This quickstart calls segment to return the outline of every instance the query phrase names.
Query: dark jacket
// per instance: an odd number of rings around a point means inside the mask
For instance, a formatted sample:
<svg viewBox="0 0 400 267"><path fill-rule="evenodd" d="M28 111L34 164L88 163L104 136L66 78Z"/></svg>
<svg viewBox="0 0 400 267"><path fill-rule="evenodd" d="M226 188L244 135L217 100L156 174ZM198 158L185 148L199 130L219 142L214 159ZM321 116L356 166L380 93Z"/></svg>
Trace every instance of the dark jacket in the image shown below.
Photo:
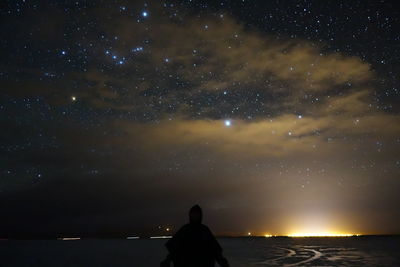
<svg viewBox="0 0 400 267"><path fill-rule="evenodd" d="M170 254L169 256L174 264L174 267L214 267L216 261L222 266L229 266L226 260L222 255L222 249L216 239L207 226L200 223L190 223L183 226L166 244L166 246Z"/></svg>

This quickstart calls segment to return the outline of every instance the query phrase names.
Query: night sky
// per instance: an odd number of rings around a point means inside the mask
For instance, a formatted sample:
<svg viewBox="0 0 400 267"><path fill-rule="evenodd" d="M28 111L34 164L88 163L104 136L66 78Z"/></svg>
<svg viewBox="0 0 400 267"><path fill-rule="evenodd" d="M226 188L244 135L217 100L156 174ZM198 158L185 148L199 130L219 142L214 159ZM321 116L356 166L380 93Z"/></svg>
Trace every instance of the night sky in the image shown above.
<svg viewBox="0 0 400 267"><path fill-rule="evenodd" d="M11 0L0 4L0 213L0 236L98 235L119 234L124 235L167 234L166 227L173 231L186 221L188 207L198 203L204 208L204 221L216 234L243 235L249 232L256 234L288 234L300 232L327 232L373 234L400 233L400 10L394 1L188 1L51 1Z"/></svg>

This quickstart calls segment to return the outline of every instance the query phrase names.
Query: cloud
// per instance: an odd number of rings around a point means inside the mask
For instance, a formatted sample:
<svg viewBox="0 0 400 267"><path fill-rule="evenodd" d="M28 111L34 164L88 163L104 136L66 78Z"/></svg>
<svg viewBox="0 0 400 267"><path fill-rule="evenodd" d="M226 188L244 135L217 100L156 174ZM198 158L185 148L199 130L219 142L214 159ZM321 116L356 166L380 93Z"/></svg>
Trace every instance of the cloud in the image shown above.
<svg viewBox="0 0 400 267"><path fill-rule="evenodd" d="M114 18L112 12L97 9L95 14L104 16L102 27L107 38L114 39L107 52L118 57L117 61L106 55L103 49L97 49L97 62L93 62L88 74L82 74L84 81L96 83L91 94L86 97L87 101L96 107L127 110L140 113L144 110L155 113L158 118L164 113L173 114L179 113L200 118L220 118L226 114L231 113L233 117L243 118L248 116L235 108L246 109L250 105L254 109L248 112L252 117L261 117L266 114L275 115L281 112L293 112L299 109L306 109L298 103L307 103L306 98L310 99L318 98L319 103L326 104L326 94L339 94L344 96L359 91L371 92L365 86L372 83L375 76L369 64L357 57L336 53L326 52L322 45L299 39L281 39L244 26L228 15L221 16L185 17L184 23L178 18L172 20L169 14L154 6L151 18L137 21L128 16ZM106 73L95 71L105 61L112 66ZM228 92L236 97L221 97L222 92ZM124 58L124 64L119 66L116 62ZM140 51L134 51L138 47L142 47ZM236 102L239 97L242 101Z"/></svg>
<svg viewBox="0 0 400 267"><path fill-rule="evenodd" d="M129 140L134 140L134 147L143 146L143 150L155 151L186 148L196 150L200 148L223 157L229 157L233 154L235 158L281 157L293 155L339 154L345 152L352 153L348 143L367 136L388 140L400 133L400 119L396 116L380 113L375 113L360 115L356 113L342 113L338 114L332 113L324 116L300 118L294 115L283 115L278 117L250 122L241 120L233 120L230 127L225 126L223 120L193 120L177 119L172 121L164 120L159 123L153 123L145 124L122 121L117 122L114 126L125 132L124 139ZM342 103L347 106L349 99L342 99ZM335 99L333 103L337 106L339 100ZM355 105L356 110L360 109Z"/></svg>
<svg viewBox="0 0 400 267"><path fill-rule="evenodd" d="M7 84L13 84L7 92L12 95L41 95L55 104L68 105L71 95L75 95L91 108L121 112L129 112L137 119L143 120L161 118L167 114L199 119L220 119L227 116L240 119L251 117L260 118L285 114L312 111L315 105L329 105L330 101L326 96L337 95L344 97L352 97L354 93L359 92L367 96L372 90L374 74L369 64L357 57L336 53L327 52L323 45L299 39L283 39L246 27L227 14L220 16L213 15L198 17L188 16L183 10L178 17L173 17L158 4L151 5L152 13L148 19L134 19L130 16L124 16L117 10L94 9L88 11L91 15L100 17L99 28L107 45L96 45L99 34L89 33L84 43L91 46L90 50L94 58L88 62L86 71L67 73L52 79L43 78L43 73L29 69L25 70L25 74L33 83L26 85L26 81L18 84L12 81L3 81ZM80 33L76 32L70 38L81 39ZM139 6L128 6L128 10L140 10ZM82 53L71 50L68 54Z"/></svg>

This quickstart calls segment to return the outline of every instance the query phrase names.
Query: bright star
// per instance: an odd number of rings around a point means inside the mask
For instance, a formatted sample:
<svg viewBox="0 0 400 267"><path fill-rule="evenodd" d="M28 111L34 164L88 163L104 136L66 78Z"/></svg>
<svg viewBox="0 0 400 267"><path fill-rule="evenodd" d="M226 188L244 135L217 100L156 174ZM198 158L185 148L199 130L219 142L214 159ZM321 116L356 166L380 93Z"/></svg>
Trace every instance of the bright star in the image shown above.
<svg viewBox="0 0 400 267"><path fill-rule="evenodd" d="M71 99L72 101L76 101L78 99L74 96L72 96Z"/></svg>
<svg viewBox="0 0 400 267"><path fill-rule="evenodd" d="M135 47L137 48L133 48L132 51L132 52L136 52L143 51L143 47Z"/></svg>
<svg viewBox="0 0 400 267"><path fill-rule="evenodd" d="M147 17L148 16L148 12L147 11L143 11L142 14L143 17Z"/></svg>

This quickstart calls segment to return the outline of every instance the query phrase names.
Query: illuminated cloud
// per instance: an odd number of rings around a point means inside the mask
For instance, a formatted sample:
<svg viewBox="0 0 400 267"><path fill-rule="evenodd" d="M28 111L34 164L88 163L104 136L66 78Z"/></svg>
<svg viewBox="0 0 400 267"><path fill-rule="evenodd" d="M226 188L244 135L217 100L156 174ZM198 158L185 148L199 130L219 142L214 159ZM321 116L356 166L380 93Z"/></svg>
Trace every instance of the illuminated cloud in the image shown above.
<svg viewBox="0 0 400 267"><path fill-rule="evenodd" d="M128 135L123 137L134 141L135 146L143 146L144 150L156 151L163 148L167 150L173 148L197 148L202 147L207 150L221 153L225 158L235 154L235 157L254 158L262 156L289 156L294 154L301 155L326 153L352 153L348 143L364 136L387 139L400 134L400 121L398 117L381 113L356 117L352 118L346 115L330 115L316 118L306 117L301 119L293 115L285 115L272 119L249 122L237 120L230 127L226 127L223 120L165 120L156 124L141 124L126 122L119 122L114 126L125 131Z"/></svg>
<svg viewBox="0 0 400 267"><path fill-rule="evenodd" d="M324 52L323 46L299 39L284 39L266 35L245 27L227 15L220 17L187 18L185 24L170 19L157 9L151 20L143 21L145 27L137 27L138 22L124 17L111 21L104 19L104 29L109 36L117 36L112 53L127 59L123 66L114 69L106 75L94 70L95 66L86 74L82 75L84 80L95 85L87 100L98 107L117 109L122 106L124 110L130 107L133 112L153 112L157 118L164 113L178 113L199 118L220 118L229 113L242 119L246 116L240 111L252 106L254 110L248 112L253 117L275 116L280 113L312 110L314 105L323 105L328 102L327 95L337 93L345 97L359 91L368 93L364 86L371 83L374 76L369 64L354 56L348 56L338 53ZM132 53L132 47L142 47L140 53ZM99 59L106 57L103 50L98 50ZM207 105L197 104L208 101ZM218 98L223 92L228 93ZM238 97L244 101L238 102Z"/></svg>

